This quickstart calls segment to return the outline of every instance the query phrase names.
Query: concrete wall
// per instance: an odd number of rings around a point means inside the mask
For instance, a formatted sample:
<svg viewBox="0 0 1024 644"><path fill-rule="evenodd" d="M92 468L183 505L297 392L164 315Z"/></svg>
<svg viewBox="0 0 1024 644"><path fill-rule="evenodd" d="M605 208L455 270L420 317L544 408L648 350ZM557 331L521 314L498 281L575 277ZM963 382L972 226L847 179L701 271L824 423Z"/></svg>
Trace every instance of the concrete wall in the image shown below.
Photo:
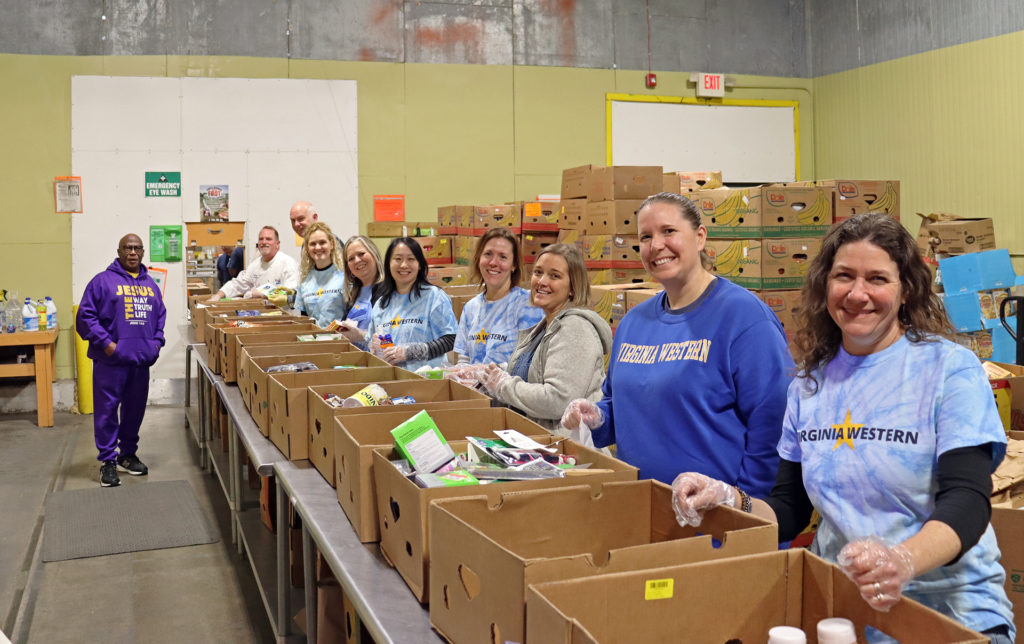
<svg viewBox="0 0 1024 644"><path fill-rule="evenodd" d="M645 69L648 65L648 21L646 0L206 0L3 0L0 24L0 53L64 55L178 55L252 56L290 59L463 64L553 66L613 69ZM804 0L650 0L651 67L666 71L711 71L805 78L811 74L805 51Z"/></svg>

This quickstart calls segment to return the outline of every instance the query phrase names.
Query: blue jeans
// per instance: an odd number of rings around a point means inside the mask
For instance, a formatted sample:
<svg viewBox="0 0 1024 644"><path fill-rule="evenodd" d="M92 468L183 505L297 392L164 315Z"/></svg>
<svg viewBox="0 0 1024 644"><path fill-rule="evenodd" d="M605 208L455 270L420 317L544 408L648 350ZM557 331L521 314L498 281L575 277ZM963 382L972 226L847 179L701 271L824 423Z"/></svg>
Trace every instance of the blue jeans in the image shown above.
<svg viewBox="0 0 1024 644"><path fill-rule="evenodd" d="M1009 636L1009 628L1005 625L1004 625L981 632L989 638L991 644L1014 644L1012 639Z"/></svg>

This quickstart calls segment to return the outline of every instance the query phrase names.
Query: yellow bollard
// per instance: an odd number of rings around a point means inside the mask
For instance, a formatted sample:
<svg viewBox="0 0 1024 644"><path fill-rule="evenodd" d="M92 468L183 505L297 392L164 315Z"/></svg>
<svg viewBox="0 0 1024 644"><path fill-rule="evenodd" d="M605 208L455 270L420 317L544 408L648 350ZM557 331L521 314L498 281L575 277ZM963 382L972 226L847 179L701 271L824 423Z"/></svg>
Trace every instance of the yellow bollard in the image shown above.
<svg viewBox="0 0 1024 644"><path fill-rule="evenodd" d="M93 414L93 406L92 361L87 357L88 343L75 330L75 343L77 386L76 391L77 407L81 414ZM77 304L73 306L73 315L72 326L74 327L77 318L78 306Z"/></svg>

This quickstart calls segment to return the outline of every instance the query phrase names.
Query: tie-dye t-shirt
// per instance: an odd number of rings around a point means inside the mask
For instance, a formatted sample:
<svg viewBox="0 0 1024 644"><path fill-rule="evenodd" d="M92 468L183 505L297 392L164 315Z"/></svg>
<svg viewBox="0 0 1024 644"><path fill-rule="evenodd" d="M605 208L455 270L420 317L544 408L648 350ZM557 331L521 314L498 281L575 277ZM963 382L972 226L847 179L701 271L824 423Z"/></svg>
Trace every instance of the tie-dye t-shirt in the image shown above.
<svg viewBox="0 0 1024 644"><path fill-rule="evenodd" d="M419 294L415 294L415 289L409 294L392 293L387 306L383 306L383 298L375 302L367 337L367 341L374 334L390 334L395 345L428 342L457 332L457 325L450 299L441 289L433 286L426 286ZM397 366L413 371L424 365L435 367L442 366L444 355L428 360L407 361Z"/></svg>
<svg viewBox="0 0 1024 644"><path fill-rule="evenodd" d="M470 363L506 363L516 346L519 332L535 326L543 317L543 311L529 304L530 293L521 287L513 287L508 294L496 301L488 301L482 293L467 302L461 314L454 350L461 356L468 356Z"/></svg>
<svg viewBox="0 0 1024 644"><path fill-rule="evenodd" d="M850 541L872 536L897 544L917 533L935 508L937 456L954 449L985 444L993 445L993 471L1005 454L1006 440L989 383L977 358L966 349L946 340L911 342L905 337L880 352L856 357L842 351L816 375L818 390L812 395L809 380L797 377L790 385L779 453L783 459L801 463L805 489L822 518L811 550L834 563L840 550ZM978 631L1012 622L1011 608L1003 589L1005 576L991 525L979 541L954 564L939 567L910 581L904 594Z"/></svg>

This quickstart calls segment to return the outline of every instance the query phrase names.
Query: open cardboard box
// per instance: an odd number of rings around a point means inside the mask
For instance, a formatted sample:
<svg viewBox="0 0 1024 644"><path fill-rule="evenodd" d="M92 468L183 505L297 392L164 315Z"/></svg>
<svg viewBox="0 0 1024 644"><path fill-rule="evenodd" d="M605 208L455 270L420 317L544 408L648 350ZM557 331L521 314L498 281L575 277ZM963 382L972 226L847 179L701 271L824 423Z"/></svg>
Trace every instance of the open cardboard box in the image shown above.
<svg viewBox="0 0 1024 644"><path fill-rule="evenodd" d="M326 394L335 394L343 398L350 396L364 387L365 383L329 385L309 387L307 391L308 431L310 437L309 459L333 488L336 478L336 467L334 429L334 417L364 414L388 413L395 410L394 406L339 408L331 407L323 399ZM391 397L410 396L417 402L402 406L403 411L414 411L450 408L490 408L490 397L449 379L431 380L421 378L416 380L376 381Z"/></svg>
<svg viewBox="0 0 1024 644"><path fill-rule="evenodd" d="M588 483L596 493L600 491L600 485L607 482L637 480L638 469L603 453L570 440L564 440L549 434L536 442L557 447L560 453L576 456L578 465L589 464L591 469L611 471L558 478L442 488L421 488L401 474L389 461L399 457L394 447L374 449L373 458L373 475L377 493L377 505L381 536L381 552L396 568L419 601L427 603L429 587L429 529L428 510L432 501L460 497L486 495L491 504L496 504L501 493L519 490L554 488ZM468 446L464 440L449 443L456 453L465 452ZM545 517L538 515L535 520L558 520L558 517ZM450 543L449 547L461 547L461 544Z"/></svg>
<svg viewBox="0 0 1024 644"><path fill-rule="evenodd" d="M417 413L396 407L395 411L372 414L350 415L336 421L334 433L336 470L335 485L339 502L362 542L375 542L380 540L379 523L373 474L373 449L394 445L391 430ZM465 409L433 409L428 412L448 442L465 440L467 436L493 437L494 430L514 429L525 435L539 439L550 435L542 426L509 409L488 407Z"/></svg>
<svg viewBox="0 0 1024 644"><path fill-rule="evenodd" d="M451 643L489 642L493 633L501 634L497 641L523 642L526 628L526 591L531 584L773 551L778 549L777 524L731 508L719 507L706 512L700 528L679 525L672 509L672 488L655 480L607 483L595 490L587 486L503 493L493 505L483 496L437 501L430 507L430 624Z"/></svg>
<svg viewBox="0 0 1024 644"><path fill-rule="evenodd" d="M269 439L291 460L308 459L310 442L308 415L308 387L313 386L357 383L363 385L377 382L397 380L423 380L422 376L398 367L377 364L378 359L368 353L360 352L367 365L355 369L269 374L267 384Z"/></svg>
<svg viewBox="0 0 1024 644"><path fill-rule="evenodd" d="M294 323L296 318L292 316L279 315L269 316L256 320L250 318L231 315L233 316L209 317L205 326L204 341L207 346L208 354L211 358L211 366L216 366L219 370L219 361L221 354L220 345L221 339L217 331L223 328L228 327L240 320L260 325L252 328L260 328L264 326L277 326Z"/></svg>
<svg viewBox="0 0 1024 644"><path fill-rule="evenodd" d="M272 339L278 342L291 336L292 341L300 334L315 334L324 331L306 318L294 318L292 324L276 324L257 327L229 328L222 328L217 331L219 354L220 372L226 383L234 383L237 378L238 358L240 354L238 338L246 336L265 336L268 342Z"/></svg>
<svg viewBox="0 0 1024 644"><path fill-rule="evenodd" d="M266 379L266 372L261 370L258 374L254 369L252 359L273 356L300 356L316 354L326 354L358 351L346 340L334 342L321 342L317 343L297 341L264 345L254 345L240 348L236 378L236 382L246 408L252 412L252 392L254 380L265 385ZM266 397L263 393L264 402Z"/></svg>
<svg viewBox="0 0 1024 644"><path fill-rule="evenodd" d="M191 316L190 322L197 342L205 342L205 327L211 315L221 316L230 314L238 310L252 310L271 311L280 309L263 299L247 299L220 301L210 304L205 303L209 296L196 295L189 297L189 308Z"/></svg>
<svg viewBox="0 0 1024 644"><path fill-rule="evenodd" d="M1014 619L1018 635L1024 631L1024 506L1024 499L1018 499L1017 508L993 507L991 521L1002 556L1000 561L1006 572L1005 590L1013 606Z"/></svg>
<svg viewBox="0 0 1024 644"><path fill-rule="evenodd" d="M810 642L816 641L816 622L828 617L844 617L854 622L860 643L865 641L864 626L869 625L903 642L984 643L989 639L945 616L905 597L887 612L874 611L861 597L857 588L839 568L801 548L633 572L612 574L532 585L527 592L527 643L532 644L584 644L634 642L766 642L769 629L780 624L803 628Z"/></svg>
<svg viewBox="0 0 1024 644"><path fill-rule="evenodd" d="M366 352L357 350L334 353L326 353L326 348L324 353L300 355L290 355L268 356L253 358L249 364L253 378L250 393L250 413L264 436L269 436L269 399L267 382L268 374L267 369L279 365L300 362L310 362L317 366L317 371L333 371L340 367L347 368L354 368L370 366L389 366L385 361ZM307 343L311 344L327 344L325 343Z"/></svg>

